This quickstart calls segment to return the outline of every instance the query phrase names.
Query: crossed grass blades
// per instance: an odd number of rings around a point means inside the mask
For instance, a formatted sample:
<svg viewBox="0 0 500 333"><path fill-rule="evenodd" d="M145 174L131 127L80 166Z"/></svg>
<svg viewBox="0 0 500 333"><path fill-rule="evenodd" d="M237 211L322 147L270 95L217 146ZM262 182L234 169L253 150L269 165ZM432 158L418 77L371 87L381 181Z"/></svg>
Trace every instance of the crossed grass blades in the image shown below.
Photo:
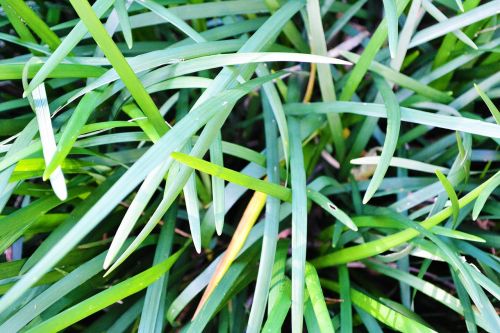
<svg viewBox="0 0 500 333"><path fill-rule="evenodd" d="M500 118L496 100L500 95L499 16L500 0L281 1L277 0L183 1L146 0L48 1L0 0L0 250L0 332L54 332L67 329L79 332L260 332L371 332L498 331L499 263L495 253L500 241L495 223L500 214L498 207Z"/></svg>

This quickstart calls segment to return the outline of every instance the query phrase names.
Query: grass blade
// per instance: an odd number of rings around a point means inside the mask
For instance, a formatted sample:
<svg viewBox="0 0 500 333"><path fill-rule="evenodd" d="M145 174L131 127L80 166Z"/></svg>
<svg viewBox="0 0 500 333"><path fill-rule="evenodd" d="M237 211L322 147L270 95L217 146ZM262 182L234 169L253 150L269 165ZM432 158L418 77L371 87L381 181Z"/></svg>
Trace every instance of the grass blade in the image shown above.
<svg viewBox="0 0 500 333"><path fill-rule="evenodd" d="M253 300L248 322L247 330L249 333L260 332L267 302L271 287L272 289L271 281L274 277L273 270L275 263L275 258L279 227L280 201L276 198L268 196L266 201L265 220L265 228L263 236L262 247L260 258L259 267ZM266 139L266 158L267 162L266 169L269 182L279 184L280 181L278 143L278 137L276 121L277 117L273 113L271 109L270 102L271 98L266 93L266 97L262 97L264 105L264 123ZM269 297L269 304L272 302Z"/></svg>
<svg viewBox="0 0 500 333"><path fill-rule="evenodd" d="M451 32L452 32L494 15L498 14L498 8L500 5L500 0L493 0L464 13L419 31L413 38L410 44L410 47L415 47Z"/></svg>
<svg viewBox="0 0 500 333"><path fill-rule="evenodd" d="M399 135L401 115L400 108L396 98L386 81L378 77L375 77L376 84L384 100L387 112L387 124L386 135L379 163L376 168L373 176L363 198L363 203L366 204L373 196L382 182L385 175L389 167L393 155L396 149L397 143L397 139Z"/></svg>
<svg viewBox="0 0 500 333"><path fill-rule="evenodd" d="M85 95L76 108L67 125L64 129L60 139L58 141L57 149L54 155L50 160L44 172L43 179L46 180L55 172L69 153L77 139L82 128L95 108L95 103L99 96L99 93L92 92L86 95Z"/></svg>
<svg viewBox="0 0 500 333"><path fill-rule="evenodd" d="M453 226L456 226L457 220L458 220L459 208L458 198L456 194L452 184L450 182L442 172L438 170L435 171L435 172L447 193L449 198L450 198L453 218Z"/></svg>
<svg viewBox="0 0 500 333"><path fill-rule="evenodd" d="M298 135L292 135L290 143L291 151L290 155L292 196L292 295L292 332L302 332L304 307L304 284L306 253L307 231L307 211L306 182L302 149L302 143ZM288 119L290 131L293 133L299 133L300 129L298 120L292 117Z"/></svg>
<svg viewBox="0 0 500 333"><path fill-rule="evenodd" d="M500 124L500 113L498 109L491 100L477 84L473 84L477 92L487 106L489 110L493 116L497 124Z"/></svg>
<svg viewBox="0 0 500 333"><path fill-rule="evenodd" d="M46 43L53 51L58 47L61 42L59 38L46 24L24 1L20 0L4 0L5 4L13 9L31 29L34 33L38 35L42 41Z"/></svg>
<svg viewBox="0 0 500 333"><path fill-rule="evenodd" d="M27 331L31 333L42 332L59 331L80 320L120 300L140 291L156 281L170 269L184 251L186 247L186 245L181 249L167 259L156 265L106 290L99 293L47 320Z"/></svg>
<svg viewBox="0 0 500 333"><path fill-rule="evenodd" d="M126 42L129 49L133 48L133 40L129 17L128 18L127 7L126 2L133 2L129 0L115 0L114 4L114 8L116 12L119 19L119 23Z"/></svg>
<svg viewBox="0 0 500 333"><path fill-rule="evenodd" d="M389 47L391 58L396 58L396 53L398 41L398 17L395 0L383 0L383 4L387 23L388 37Z"/></svg>
<svg viewBox="0 0 500 333"><path fill-rule="evenodd" d="M190 167L209 174L215 176L256 191L271 195L284 201L290 201L292 193L288 188L265 181L260 180L214 164L192 156L177 152L171 154L172 158Z"/></svg>
<svg viewBox="0 0 500 333"><path fill-rule="evenodd" d="M32 94L38 126L44 154L45 164L48 165L56 152L56 144L50 118L50 112L44 85L42 84L35 89ZM51 185L57 197L62 200L66 200L67 196L67 189L64 175L60 166L54 169L54 171L50 178Z"/></svg>
<svg viewBox="0 0 500 333"><path fill-rule="evenodd" d="M151 0L142 0L137 2L146 8L147 8L163 19L172 24L188 36L198 43L207 41L199 33L170 11L161 5Z"/></svg>
<svg viewBox="0 0 500 333"><path fill-rule="evenodd" d="M71 1L71 3L78 15L79 15L89 31L108 59L142 110L151 121L155 127L159 134L163 134L167 131L167 127L156 106L150 96L145 90L142 84L133 71L130 66L99 20L89 3L86 1Z"/></svg>
<svg viewBox="0 0 500 333"><path fill-rule="evenodd" d="M314 267L308 263L306 263L305 270L305 282L307 287L307 291L309 295L314 311L318 324L320 332L334 332L334 330L330 316L325 302L318 275Z"/></svg>

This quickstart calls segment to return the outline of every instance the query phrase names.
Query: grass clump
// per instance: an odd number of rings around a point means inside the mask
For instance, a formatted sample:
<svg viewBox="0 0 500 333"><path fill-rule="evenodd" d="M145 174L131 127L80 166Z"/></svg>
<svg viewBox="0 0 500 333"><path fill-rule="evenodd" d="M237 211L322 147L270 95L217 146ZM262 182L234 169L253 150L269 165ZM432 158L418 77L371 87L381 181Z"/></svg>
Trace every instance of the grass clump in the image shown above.
<svg viewBox="0 0 500 333"><path fill-rule="evenodd" d="M498 227L498 205L500 124L497 100L500 95L498 13L500 1L403 0L365 1L271 0L177 1L152 0L42 1L0 0L0 250L0 332L160 332L164 331L273 332L379 332L389 330L408 332L498 331Z"/></svg>

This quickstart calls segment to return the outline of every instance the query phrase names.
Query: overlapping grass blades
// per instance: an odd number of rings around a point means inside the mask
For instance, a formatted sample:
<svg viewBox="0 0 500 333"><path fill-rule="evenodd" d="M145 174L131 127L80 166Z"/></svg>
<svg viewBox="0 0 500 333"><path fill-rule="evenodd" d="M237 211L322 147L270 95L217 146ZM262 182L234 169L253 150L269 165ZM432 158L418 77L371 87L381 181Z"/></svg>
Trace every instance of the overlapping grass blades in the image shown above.
<svg viewBox="0 0 500 333"><path fill-rule="evenodd" d="M500 135L498 53L498 0L478 1L385 0L377 3L361 0L334 1L302 0L237 0L221 1L107 0L67 2L0 0L0 53L0 251L0 331L152 332L173 331L266 332L307 330L312 332L401 331L496 331L499 324L495 306L500 297L497 228L500 175L498 168Z"/></svg>

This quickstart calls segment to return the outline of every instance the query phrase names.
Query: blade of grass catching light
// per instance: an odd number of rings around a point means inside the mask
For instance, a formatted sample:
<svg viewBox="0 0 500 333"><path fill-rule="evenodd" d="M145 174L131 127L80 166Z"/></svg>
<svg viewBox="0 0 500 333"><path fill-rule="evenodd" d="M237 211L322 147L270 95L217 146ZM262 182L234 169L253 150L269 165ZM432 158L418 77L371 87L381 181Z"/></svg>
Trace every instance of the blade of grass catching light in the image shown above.
<svg viewBox="0 0 500 333"><path fill-rule="evenodd" d="M24 275L0 300L0 312L17 300L37 281L55 265L72 248L84 237L125 197L157 166L176 149L180 149L184 142L190 138L217 113L224 100L234 103L240 98L257 87L266 82L282 75L281 72L263 78L255 79L239 86L238 89L230 89L220 93L199 107L191 111L182 119L154 145L146 151L106 193L103 197L96 202L76 224L73 228L66 233L33 268ZM146 237L149 232L143 232L121 257L126 258ZM158 221L155 221L146 227L154 227ZM158 220L164 215L163 211Z"/></svg>
<svg viewBox="0 0 500 333"><path fill-rule="evenodd" d="M447 20L448 18L436 7L428 0L423 0L422 5L429 14L435 18L438 22L442 22ZM460 30L456 30L452 32L457 38L467 45L476 50L478 49L477 45L464 33Z"/></svg>
<svg viewBox="0 0 500 333"><path fill-rule="evenodd" d="M13 9L31 29L34 33L38 35L42 41L46 43L53 51L58 47L61 42L59 38L47 25L24 1L20 0L5 0L5 3Z"/></svg>
<svg viewBox="0 0 500 333"><path fill-rule="evenodd" d="M271 282L273 275L279 227L280 204L280 200L269 195L266 202L265 219L265 224L258 273L252 305L248 321L247 330L248 333L255 333L260 332L269 294L272 287ZM274 115L271 106L271 97L267 94L261 97L263 104L265 137L266 143L266 169L269 182L279 184L280 180L280 171L278 145L278 132L276 122L276 115Z"/></svg>
<svg viewBox="0 0 500 333"><path fill-rule="evenodd" d="M94 313L109 306L110 305L142 290L156 281L170 269L187 247L187 243L184 247L162 262L144 271L85 300L32 328L26 331L30 333L52 332L59 331L80 320L85 318Z"/></svg>
<svg viewBox="0 0 500 333"><path fill-rule="evenodd" d="M71 4L84 23L91 34L104 53L106 57L110 62L142 110L152 123L160 135L164 134L168 129L154 102L151 97L147 92L116 45L108 34L87 0L82 1L70 0Z"/></svg>
<svg viewBox="0 0 500 333"><path fill-rule="evenodd" d="M372 61L369 67L370 70L387 80L402 87L412 90L421 95L429 98L438 102L447 103L451 102L453 99L449 93L440 91L418 81L395 70L376 61ZM341 55L353 63L358 63L360 60L360 56L354 53L346 51L341 51Z"/></svg>
<svg viewBox="0 0 500 333"><path fill-rule="evenodd" d="M292 300L292 332L297 333L302 332L303 325L304 303L304 284L306 255L307 237L307 208L306 185L306 179L303 154L302 149L302 143L299 136L300 131L299 120L292 117L288 118L290 133L297 133L291 136L290 141L290 157L291 175L292 197Z"/></svg>
<svg viewBox="0 0 500 333"><path fill-rule="evenodd" d="M477 219L487 200L493 191L499 186L500 186L500 177L496 177L493 182L492 182L487 186L484 189L479 195L474 205L472 216L474 220L478 220Z"/></svg>
<svg viewBox="0 0 500 333"><path fill-rule="evenodd" d="M285 320L291 306L291 283L289 279L285 277L278 285L274 286L273 289L276 289L277 295L277 299L274 305L270 310L267 321L265 323L262 330L263 333L271 333L278 332L282 330L282 326Z"/></svg>
<svg viewBox="0 0 500 333"><path fill-rule="evenodd" d="M133 41L131 29L130 24L129 15L128 17L126 2L132 0L114 0L114 8L117 14L123 35L127 45L130 50L133 46Z"/></svg>
<svg viewBox="0 0 500 333"><path fill-rule="evenodd" d="M408 122L446 129L500 139L500 126L496 124L464 117L458 117L432 113L404 107L400 107L402 121ZM314 103L306 104L290 103L285 106L285 111L290 115L296 115L303 116L309 113L326 113L330 112L349 113L372 117L383 118L387 116L387 111L385 105L373 103L351 102L335 102L331 103Z"/></svg>
<svg viewBox="0 0 500 333"><path fill-rule="evenodd" d="M289 133L286 118L279 94L274 84L270 82L263 85L263 90L273 114L279 130L281 142L283 147L283 151L286 168L288 169L289 161ZM262 64L257 66L256 73L260 76L265 76L270 74L266 66Z"/></svg>
<svg viewBox="0 0 500 333"><path fill-rule="evenodd" d="M409 159L396 157L392 157L389 162L389 165L393 167L408 169L426 173L430 173L434 174L436 169L437 169L446 174L450 173L450 169ZM381 158L380 156L367 156L351 160L350 163L356 165L379 165Z"/></svg>
<svg viewBox="0 0 500 333"><path fill-rule="evenodd" d="M259 192L255 192L245 210L241 219L238 224L225 253L218 265L198 305L193 318L196 318L197 314L203 307L205 303L224 276L227 271L237 256L244 244L250 231L258 218L265 204L267 196L266 194Z"/></svg>
<svg viewBox="0 0 500 333"><path fill-rule="evenodd" d="M370 64L383 44L387 37L387 19L384 19L380 24L363 52L359 61L352 70L341 92L339 99L341 101L350 101L366 73ZM396 0L397 14L400 15L409 2L409 0Z"/></svg>
<svg viewBox="0 0 500 333"><path fill-rule="evenodd" d="M224 223L225 207L225 200L224 193L225 187L224 180L218 177L211 176L211 179L213 203L213 209L215 228L218 235L221 235ZM219 132L215 140L212 144L210 148L210 159L215 165L223 166L223 161L222 142L221 133Z"/></svg>
<svg viewBox="0 0 500 333"><path fill-rule="evenodd" d="M123 245L130 234L139 217L162 181L164 176L171 164L168 160L149 173L141 185L134 199L128 208L114 236L103 264L103 268L107 270L118 254Z"/></svg>
<svg viewBox="0 0 500 333"><path fill-rule="evenodd" d="M387 112L387 124L386 135L379 163L377 166L363 198L363 204L366 204L373 196L382 182L385 175L389 167L392 158L396 149L399 134L401 117L399 105L395 95L393 94L392 90L385 80L375 75L374 79L378 89L385 103Z"/></svg>
<svg viewBox="0 0 500 333"><path fill-rule="evenodd" d="M161 5L151 0L140 0L142 1L137 1L137 3L150 10L160 17L173 25L195 41L199 43L207 41L199 33L170 11Z"/></svg>
<svg viewBox="0 0 500 333"><path fill-rule="evenodd" d="M386 18L387 22L388 35L388 39L389 47L391 58L395 58L396 54L398 39L398 17L395 0L383 0L383 4Z"/></svg>
<svg viewBox="0 0 500 333"><path fill-rule="evenodd" d="M193 116L199 120L207 117L209 118L214 116L220 107L230 103L235 103L239 98L248 93L263 83L283 75L279 72L266 77L255 79L237 87L237 88L227 90L218 94L190 112L177 123L166 135L171 135L170 132L178 130L181 123L185 123L187 117L187 124L191 124ZM115 269L129 256L154 228L179 193L191 174L191 170L185 168L180 170L171 181L167 187L162 200L154 213L134 241L124 252L109 269L106 275ZM202 134L195 144L193 151L202 146L205 152L209 149L210 140L205 141L203 131ZM182 142L186 142L195 132L184 133L180 132L187 137ZM171 147L171 142L169 148L170 148L169 153L176 149L180 149L180 147ZM193 157L179 153L175 153L172 155L181 156L188 156L188 159ZM222 114L217 115L227 117L227 113L231 110L227 110ZM254 178L250 177L250 179L246 179L247 182L253 182ZM204 163L210 166L214 166L213 164L200 160ZM180 137L178 132L175 137ZM160 142L167 139L161 138ZM216 166L217 170L221 167ZM211 131L210 135L214 134ZM195 159L196 162L200 159ZM206 114L212 112L212 114Z"/></svg>
<svg viewBox="0 0 500 333"><path fill-rule="evenodd" d="M451 202L452 213L453 217L453 226L455 226L457 222L458 218L459 210L458 198L452 184L450 182L442 172L438 170L435 171L435 172L438 178L442 184Z"/></svg>
<svg viewBox="0 0 500 333"><path fill-rule="evenodd" d="M352 288L350 294L353 303L360 308L367 312L376 319L392 328L392 329L403 332L437 332L408 317L386 306L363 293ZM339 293L340 286L331 280L321 279L321 284L326 288Z"/></svg>
<svg viewBox="0 0 500 333"><path fill-rule="evenodd" d="M171 154L172 158L190 167L209 174L226 180L247 188L250 189L271 195L284 201L290 201L291 191L287 188L280 185L257 179L243 174L230 169L225 168L192 156L177 152Z"/></svg>
<svg viewBox="0 0 500 333"><path fill-rule="evenodd" d="M56 144L52 127L49 107L44 84L42 84L34 89L32 93L36 116L38 124L40 136L41 139L45 164L48 165L52 159L56 151ZM50 177L50 182L55 194L62 200L65 200L67 196L67 190L64 175L60 166L58 166Z"/></svg>
<svg viewBox="0 0 500 333"><path fill-rule="evenodd" d="M86 34L87 30L81 20L71 31L62 42L60 46L53 53L42 67L36 73L25 92L24 90L23 97L30 93L33 89L45 80L59 66L63 59L67 56ZM113 4L115 0L97 0L92 7L97 17L101 17Z"/></svg>
<svg viewBox="0 0 500 333"><path fill-rule="evenodd" d="M317 268L329 267L374 256L408 241L419 235L419 232L413 229L409 229L386 236L377 240L342 249L310 261ZM458 200L460 209L476 199L483 190L493 182L497 181L497 178L500 177L500 172L497 172L496 174L463 197ZM452 215L452 207L447 207L436 214L428 218L421 223L421 226L427 229L439 224Z"/></svg>
<svg viewBox="0 0 500 333"><path fill-rule="evenodd" d="M497 124L500 124L500 113L498 109L494 104L492 101L476 83L474 83L474 86L477 92L484 102L493 116Z"/></svg>
<svg viewBox="0 0 500 333"><path fill-rule="evenodd" d="M57 149L53 157L49 161L42 178L45 180L51 176L54 171L58 168L69 153L77 139L82 128L95 108L95 104L100 94L95 92L91 92L82 98L64 129L62 134L58 142Z"/></svg>
<svg viewBox="0 0 500 333"><path fill-rule="evenodd" d="M326 43L320 10L319 1L317 0L308 0L306 5L309 22L309 35L312 53L325 56L327 55ZM322 98L324 102L331 102L336 100L335 90L330 67L324 64L317 64L318 79ZM327 115L328 124L333 140L338 158L340 160L345 156L345 144L342 135L343 128L340 116L331 114L333 115Z"/></svg>
<svg viewBox="0 0 500 333"><path fill-rule="evenodd" d="M498 9L500 6L500 0L495 0L486 3L462 14L455 16L444 21L421 30L414 35L409 47L415 47L451 32L467 26L492 16L498 14Z"/></svg>
<svg viewBox="0 0 500 333"><path fill-rule="evenodd" d="M147 288L144 304L142 308L141 317L138 331L139 333L160 332L163 328L165 300L169 275L167 272ZM161 230L155 252L153 264L158 264L169 258L173 244L175 222L177 215L177 208L174 204L167 213L164 220L164 224Z"/></svg>
<svg viewBox="0 0 500 333"><path fill-rule="evenodd" d="M319 278L315 268L308 263L306 263L305 270L305 281L307 289L320 330L321 333L329 332L334 332L334 330L330 316L326 305L324 296L321 287Z"/></svg>

